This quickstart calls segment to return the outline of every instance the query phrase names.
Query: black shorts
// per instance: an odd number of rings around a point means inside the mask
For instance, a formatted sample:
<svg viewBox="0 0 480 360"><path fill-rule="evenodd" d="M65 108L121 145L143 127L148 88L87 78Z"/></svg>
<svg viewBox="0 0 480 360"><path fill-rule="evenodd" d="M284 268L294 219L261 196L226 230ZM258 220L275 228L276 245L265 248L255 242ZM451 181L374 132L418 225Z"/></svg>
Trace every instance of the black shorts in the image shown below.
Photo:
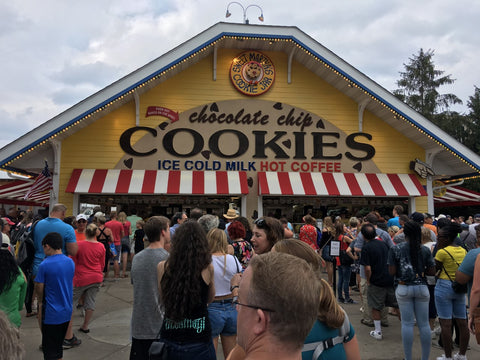
<svg viewBox="0 0 480 360"><path fill-rule="evenodd" d="M42 324L42 347L45 360L62 359L63 357L63 347L62 347L69 323L69 321L61 324Z"/></svg>

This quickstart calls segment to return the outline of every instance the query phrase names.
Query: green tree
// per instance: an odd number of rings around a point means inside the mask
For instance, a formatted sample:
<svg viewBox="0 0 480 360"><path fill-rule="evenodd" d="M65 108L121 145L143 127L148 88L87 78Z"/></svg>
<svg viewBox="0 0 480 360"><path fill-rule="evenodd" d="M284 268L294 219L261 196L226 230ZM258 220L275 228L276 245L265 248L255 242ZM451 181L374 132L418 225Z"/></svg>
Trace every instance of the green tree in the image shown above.
<svg viewBox="0 0 480 360"><path fill-rule="evenodd" d="M451 78L451 75L444 75L444 71L435 69L433 60L434 52L432 49L425 52L421 48L419 53L410 58L408 64L404 64L405 71L400 73L401 78L397 82L398 89L393 91L394 95L409 105L428 119L433 120L434 115L448 110L450 105L463 103L455 94L440 94L437 89L443 85L452 84L455 80Z"/></svg>

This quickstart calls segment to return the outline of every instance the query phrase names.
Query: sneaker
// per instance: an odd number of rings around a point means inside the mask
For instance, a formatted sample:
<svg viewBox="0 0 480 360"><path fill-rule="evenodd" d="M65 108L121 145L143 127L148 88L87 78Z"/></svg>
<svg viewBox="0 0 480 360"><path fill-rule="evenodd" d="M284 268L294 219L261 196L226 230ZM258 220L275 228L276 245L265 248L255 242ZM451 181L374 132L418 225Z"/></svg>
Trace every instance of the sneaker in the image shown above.
<svg viewBox="0 0 480 360"><path fill-rule="evenodd" d="M452 360L452 358L447 358L444 353L442 356L436 358L436 360Z"/></svg>
<svg viewBox="0 0 480 360"><path fill-rule="evenodd" d="M344 301L346 302L344 303L349 304L357 304L359 303L355 301L351 298L348 299Z"/></svg>
<svg viewBox="0 0 480 360"><path fill-rule="evenodd" d="M343 303L341 304L345 303L345 299L343 298L338 298L337 302L338 300L338 303Z"/></svg>
<svg viewBox="0 0 480 360"><path fill-rule="evenodd" d="M364 313L364 307L363 306L358 310L362 313Z"/></svg>
<svg viewBox="0 0 480 360"><path fill-rule="evenodd" d="M466 355L461 355L458 353L457 353L453 356L453 360L467 360L467 359Z"/></svg>
<svg viewBox="0 0 480 360"><path fill-rule="evenodd" d="M382 340L383 338L382 333L380 332L378 332L374 330L373 329L370 333L370 336L377 340Z"/></svg>
<svg viewBox="0 0 480 360"><path fill-rule="evenodd" d="M63 349L69 349L80 345L82 342L81 340L77 339L75 335L72 335L74 336L70 339L64 339L63 344Z"/></svg>
<svg viewBox="0 0 480 360"><path fill-rule="evenodd" d="M438 340L436 341L432 341L431 347L432 346L434 348L443 349L443 346L440 345L438 341Z"/></svg>

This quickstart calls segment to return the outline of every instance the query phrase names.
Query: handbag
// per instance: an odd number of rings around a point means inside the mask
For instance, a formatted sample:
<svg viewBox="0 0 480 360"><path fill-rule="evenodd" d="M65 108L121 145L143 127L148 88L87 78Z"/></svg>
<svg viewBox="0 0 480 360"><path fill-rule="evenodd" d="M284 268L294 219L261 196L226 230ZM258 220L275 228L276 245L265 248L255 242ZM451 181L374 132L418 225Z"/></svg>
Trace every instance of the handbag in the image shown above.
<svg viewBox="0 0 480 360"><path fill-rule="evenodd" d="M451 286L454 292L458 294L463 294L467 293L468 289L467 284L461 284L456 281L457 280L453 281L443 265L443 262L442 265L444 271L450 280L451 282ZM460 266L455 260L453 257L447 250L443 249L452 259L457 265L458 267Z"/></svg>
<svg viewBox="0 0 480 360"><path fill-rule="evenodd" d="M164 341L163 342L160 336L161 330L162 329L160 329L155 340L152 343L149 349L149 360L168 360L168 354L167 347Z"/></svg>
<svg viewBox="0 0 480 360"><path fill-rule="evenodd" d="M330 243L333 237L334 236L330 236L329 240L328 240L320 250L321 250L321 256L325 261L330 262L332 262L336 259L330 255Z"/></svg>

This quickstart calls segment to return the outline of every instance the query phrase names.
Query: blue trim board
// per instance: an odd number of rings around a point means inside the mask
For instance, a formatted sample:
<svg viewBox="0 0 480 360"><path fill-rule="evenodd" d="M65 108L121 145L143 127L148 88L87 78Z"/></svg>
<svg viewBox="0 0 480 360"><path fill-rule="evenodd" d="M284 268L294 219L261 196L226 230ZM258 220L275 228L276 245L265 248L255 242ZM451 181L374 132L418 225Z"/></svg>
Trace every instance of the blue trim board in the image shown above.
<svg viewBox="0 0 480 360"><path fill-rule="evenodd" d="M311 53L353 83L385 104L403 117L447 148L453 149L433 133L425 128L380 96L364 86L342 70L309 47L295 37L290 35L258 34L251 34L228 32L223 32L193 49L184 55L159 69L148 76L140 80L118 93L65 123L29 145L23 148L1 162L0 166L6 168L4 164L19 155L22 154L30 148L37 145L51 136L59 132L84 117L111 102L142 84L174 66L198 51L225 36L274 39L289 39L296 43ZM454 151L466 161L480 172L480 168L470 159L461 153Z"/></svg>

